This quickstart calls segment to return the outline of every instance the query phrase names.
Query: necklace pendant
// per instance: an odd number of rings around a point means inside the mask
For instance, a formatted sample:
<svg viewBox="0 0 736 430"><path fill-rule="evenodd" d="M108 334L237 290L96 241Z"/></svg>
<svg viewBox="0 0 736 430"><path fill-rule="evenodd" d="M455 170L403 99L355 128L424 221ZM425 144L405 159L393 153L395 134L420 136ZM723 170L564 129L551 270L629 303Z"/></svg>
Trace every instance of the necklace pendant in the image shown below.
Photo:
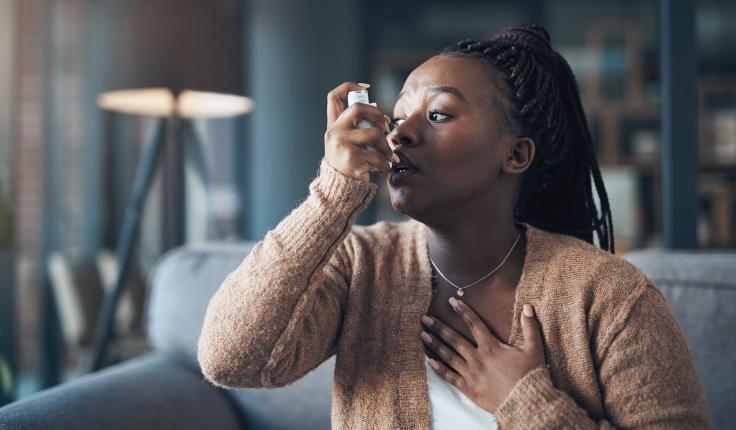
<svg viewBox="0 0 736 430"><path fill-rule="evenodd" d="M456 293L457 293L458 296L463 296L464 293L462 289L458 289Z"/></svg>

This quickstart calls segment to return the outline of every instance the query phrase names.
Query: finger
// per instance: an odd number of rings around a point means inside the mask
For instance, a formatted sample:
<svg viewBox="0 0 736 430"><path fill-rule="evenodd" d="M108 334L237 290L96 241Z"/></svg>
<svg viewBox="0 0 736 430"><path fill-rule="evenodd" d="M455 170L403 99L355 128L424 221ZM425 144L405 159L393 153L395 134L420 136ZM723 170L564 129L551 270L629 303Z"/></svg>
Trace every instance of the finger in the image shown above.
<svg viewBox="0 0 736 430"><path fill-rule="evenodd" d="M364 172L379 172L379 175L385 180L390 171L389 166L383 155L375 151L367 149L362 149L364 158Z"/></svg>
<svg viewBox="0 0 736 430"><path fill-rule="evenodd" d="M375 150L368 147L364 148L366 160L371 166L375 168L379 171L383 173L388 174L390 170L388 162L385 158L384 155Z"/></svg>
<svg viewBox="0 0 736 430"><path fill-rule="evenodd" d="M420 336L423 342L431 349L439 355L442 360L453 368L462 373L467 366L467 361L462 357L455 351L442 342L439 338L425 331L423 331Z"/></svg>
<svg viewBox="0 0 736 430"><path fill-rule="evenodd" d="M343 111L345 100L349 91L365 89L366 87L353 82L344 82L328 93L327 98L327 123L328 127L336 120Z"/></svg>
<svg viewBox="0 0 736 430"><path fill-rule="evenodd" d="M524 340L523 342L522 349L527 350L533 349L539 347L541 344L541 329L535 316L534 307L530 304L524 304L521 319L522 332Z"/></svg>
<svg viewBox="0 0 736 430"><path fill-rule="evenodd" d="M422 321L429 330L441 339L459 354L467 361L471 360L477 352L476 347L469 342L464 336L437 318L433 318L427 315L422 315Z"/></svg>
<svg viewBox="0 0 736 430"><path fill-rule="evenodd" d="M348 128L354 128L357 130L375 130L379 133L375 140L374 145L376 150L385 156L388 161L399 162L398 156L394 154L386 138L388 128L387 121L388 117L375 106L368 105L361 103L356 103L344 111L336 121L336 126L342 126ZM370 128L357 128L359 122L364 119L368 121L374 126Z"/></svg>
<svg viewBox="0 0 736 430"><path fill-rule="evenodd" d="M387 141L383 133L379 129L371 127L372 128L362 128L351 130L349 135L351 141L355 144L364 148L369 149L381 155L385 162L395 161L393 158L394 154L390 149Z"/></svg>
<svg viewBox="0 0 736 430"><path fill-rule="evenodd" d="M492 334L486 325L473 309L461 300L451 297L449 301L454 310L459 314L469 329L476 343L479 347L484 346L488 346L492 347L499 346L503 343L496 337Z"/></svg>
<svg viewBox="0 0 736 430"><path fill-rule="evenodd" d="M375 106L363 103L355 103L343 111L338 119L341 124L352 127L357 127L359 122L364 119L372 124L372 126L380 130L385 134L387 126L385 121L386 116L382 111Z"/></svg>
<svg viewBox="0 0 736 430"><path fill-rule="evenodd" d="M445 380L460 390L464 391L466 387L466 381L461 375L449 368L445 365L429 357L429 362L432 367L436 372L439 375Z"/></svg>

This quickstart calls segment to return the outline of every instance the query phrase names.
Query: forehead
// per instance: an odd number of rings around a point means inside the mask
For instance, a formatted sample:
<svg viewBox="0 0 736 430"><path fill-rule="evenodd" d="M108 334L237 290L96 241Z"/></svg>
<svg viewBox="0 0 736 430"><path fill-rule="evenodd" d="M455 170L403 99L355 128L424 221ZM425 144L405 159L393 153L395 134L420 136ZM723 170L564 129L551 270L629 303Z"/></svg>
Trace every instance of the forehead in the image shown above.
<svg viewBox="0 0 736 430"><path fill-rule="evenodd" d="M426 89L440 87L453 87L458 89L471 104L484 104L489 102L491 95L491 78L488 66L474 59L458 57L434 56L413 70L405 82L402 91L408 96L423 98Z"/></svg>

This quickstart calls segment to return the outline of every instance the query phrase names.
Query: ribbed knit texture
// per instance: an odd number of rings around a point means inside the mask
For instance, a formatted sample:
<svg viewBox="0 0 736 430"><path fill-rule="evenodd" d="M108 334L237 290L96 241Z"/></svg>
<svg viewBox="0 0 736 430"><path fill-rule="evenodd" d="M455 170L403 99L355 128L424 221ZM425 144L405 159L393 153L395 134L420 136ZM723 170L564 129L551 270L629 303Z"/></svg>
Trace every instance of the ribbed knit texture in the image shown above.
<svg viewBox="0 0 736 430"><path fill-rule="evenodd" d="M374 196L378 186L345 176L322 160L317 178L310 184L308 197L260 241L238 267L228 275L210 301L198 344L198 359L206 379L221 387L279 387L292 383L336 353L332 411L333 429L430 429L430 415L420 318L431 302L431 275L425 226L416 221L356 226L353 222ZM519 346L524 343L519 320L524 302L534 306L541 329L549 369L539 366L520 380L495 413L499 429L599 428L696 429L711 427L704 398L683 334L657 287L629 262L570 236L551 233L525 223L527 246L523 270L517 289L509 344Z"/></svg>

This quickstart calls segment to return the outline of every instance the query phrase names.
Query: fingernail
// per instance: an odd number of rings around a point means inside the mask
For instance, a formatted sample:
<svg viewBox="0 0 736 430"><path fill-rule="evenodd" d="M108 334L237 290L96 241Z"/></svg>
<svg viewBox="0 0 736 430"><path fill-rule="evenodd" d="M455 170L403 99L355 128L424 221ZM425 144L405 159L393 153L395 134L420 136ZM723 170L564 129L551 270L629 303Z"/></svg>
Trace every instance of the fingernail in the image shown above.
<svg viewBox="0 0 736 430"><path fill-rule="evenodd" d="M358 85L362 87L368 89L366 88L370 88L370 84L364 83L358 83Z"/></svg>
<svg viewBox="0 0 736 430"><path fill-rule="evenodd" d="M392 153L392 157L394 161L394 162L399 163L401 162L399 161L401 161L399 157L396 153Z"/></svg>
<svg viewBox="0 0 736 430"><path fill-rule="evenodd" d="M431 326L433 323L432 319L425 315L424 314L421 318L424 323L429 326Z"/></svg>
<svg viewBox="0 0 736 430"><path fill-rule="evenodd" d="M534 315L534 311L532 306L528 304L524 304L523 309L524 314L528 317L533 317Z"/></svg>
<svg viewBox="0 0 736 430"><path fill-rule="evenodd" d="M420 335L422 339L428 343L431 343L432 341L431 337L427 333L423 331Z"/></svg>

